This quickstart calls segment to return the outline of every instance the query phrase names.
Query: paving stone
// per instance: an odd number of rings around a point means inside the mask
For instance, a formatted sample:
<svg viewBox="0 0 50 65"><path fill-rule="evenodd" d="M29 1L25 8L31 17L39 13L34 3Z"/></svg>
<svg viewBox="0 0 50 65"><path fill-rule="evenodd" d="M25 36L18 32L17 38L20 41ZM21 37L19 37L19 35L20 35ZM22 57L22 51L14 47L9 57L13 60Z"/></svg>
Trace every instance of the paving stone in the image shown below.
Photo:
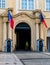
<svg viewBox="0 0 50 65"><path fill-rule="evenodd" d="M11 53L4 53L0 54L0 65L23 65L20 60L19 60L15 54Z"/></svg>
<svg viewBox="0 0 50 65"><path fill-rule="evenodd" d="M50 53L44 52L38 52L40 53L36 52L17 52L15 53L16 55L21 61L24 65L50 65Z"/></svg>

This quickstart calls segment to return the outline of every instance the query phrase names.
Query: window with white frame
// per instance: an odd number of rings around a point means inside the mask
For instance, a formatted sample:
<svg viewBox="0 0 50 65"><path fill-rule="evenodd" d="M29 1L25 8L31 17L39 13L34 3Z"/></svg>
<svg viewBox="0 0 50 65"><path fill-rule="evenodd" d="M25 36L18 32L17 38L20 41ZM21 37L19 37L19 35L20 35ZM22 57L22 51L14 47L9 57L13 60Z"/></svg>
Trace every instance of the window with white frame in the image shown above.
<svg viewBox="0 0 50 65"><path fill-rule="evenodd" d="M34 10L34 0L22 0L21 5L21 9L24 10Z"/></svg>
<svg viewBox="0 0 50 65"><path fill-rule="evenodd" d="M50 0L46 0L46 11L50 11Z"/></svg>
<svg viewBox="0 0 50 65"><path fill-rule="evenodd" d="M0 0L0 8L5 8L5 0Z"/></svg>

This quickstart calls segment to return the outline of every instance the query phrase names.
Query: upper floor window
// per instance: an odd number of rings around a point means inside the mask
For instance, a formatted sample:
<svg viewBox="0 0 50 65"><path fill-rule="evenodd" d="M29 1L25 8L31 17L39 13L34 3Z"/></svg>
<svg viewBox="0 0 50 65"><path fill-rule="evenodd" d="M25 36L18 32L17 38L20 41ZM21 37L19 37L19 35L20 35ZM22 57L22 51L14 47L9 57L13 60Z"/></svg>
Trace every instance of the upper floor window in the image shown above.
<svg viewBox="0 0 50 65"><path fill-rule="evenodd" d="M5 8L5 0L0 0L0 8Z"/></svg>
<svg viewBox="0 0 50 65"><path fill-rule="evenodd" d="M50 0L46 0L46 11L50 11Z"/></svg>
<svg viewBox="0 0 50 65"><path fill-rule="evenodd" d="M24 10L34 10L34 0L22 0L21 4L21 8Z"/></svg>

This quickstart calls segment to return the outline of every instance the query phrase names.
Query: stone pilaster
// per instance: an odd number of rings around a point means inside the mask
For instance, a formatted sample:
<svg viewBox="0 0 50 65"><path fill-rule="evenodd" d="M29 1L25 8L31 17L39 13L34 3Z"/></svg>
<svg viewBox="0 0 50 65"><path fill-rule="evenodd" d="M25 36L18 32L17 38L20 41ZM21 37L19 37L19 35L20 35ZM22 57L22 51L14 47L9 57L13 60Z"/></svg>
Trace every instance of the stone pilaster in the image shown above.
<svg viewBox="0 0 50 65"><path fill-rule="evenodd" d="M36 40L40 39L39 38L39 26L37 22L36 24Z"/></svg>
<svg viewBox="0 0 50 65"><path fill-rule="evenodd" d="M7 40L7 33L6 29L7 31L6 26L6 22L4 22L3 25L3 50L4 52L5 42L6 38Z"/></svg>
<svg viewBox="0 0 50 65"><path fill-rule="evenodd" d="M41 35L41 39L45 39L44 38L43 34L44 36L43 31L43 24L41 24L41 32L40 30Z"/></svg>
<svg viewBox="0 0 50 65"><path fill-rule="evenodd" d="M10 22L8 25L8 38L12 39L12 30L10 26Z"/></svg>

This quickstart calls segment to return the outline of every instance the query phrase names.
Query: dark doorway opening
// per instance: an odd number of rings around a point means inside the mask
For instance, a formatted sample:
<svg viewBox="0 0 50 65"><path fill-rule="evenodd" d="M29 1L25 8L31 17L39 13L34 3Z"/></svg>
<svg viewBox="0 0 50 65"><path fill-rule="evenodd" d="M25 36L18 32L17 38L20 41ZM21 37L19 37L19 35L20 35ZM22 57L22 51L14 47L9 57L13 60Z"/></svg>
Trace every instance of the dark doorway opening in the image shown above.
<svg viewBox="0 0 50 65"><path fill-rule="evenodd" d="M21 23L17 25L15 31L16 35L16 39L17 41L15 47L16 50L31 50L31 30L28 24L24 23Z"/></svg>
<svg viewBox="0 0 50 65"><path fill-rule="evenodd" d="M50 52L50 37L47 37L47 51Z"/></svg>

